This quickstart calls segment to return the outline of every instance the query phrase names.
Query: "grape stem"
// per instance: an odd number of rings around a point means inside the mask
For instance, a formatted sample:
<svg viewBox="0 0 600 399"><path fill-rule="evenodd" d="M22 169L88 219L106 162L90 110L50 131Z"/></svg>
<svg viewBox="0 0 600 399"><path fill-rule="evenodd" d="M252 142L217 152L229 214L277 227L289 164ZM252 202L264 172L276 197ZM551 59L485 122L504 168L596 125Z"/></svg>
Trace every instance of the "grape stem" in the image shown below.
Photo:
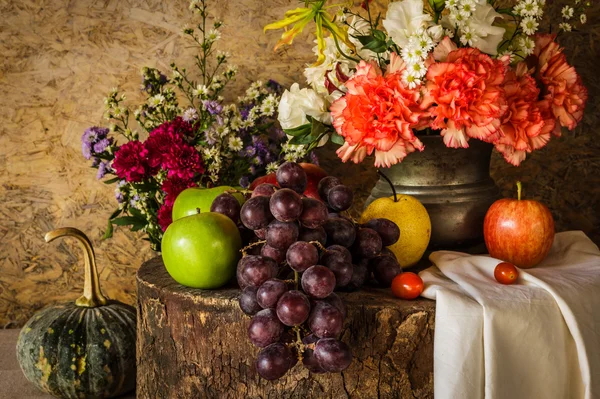
<svg viewBox="0 0 600 399"><path fill-rule="evenodd" d="M319 249L323 251L327 252L327 249L318 241L310 241L309 243L314 245Z"/></svg>
<svg viewBox="0 0 600 399"><path fill-rule="evenodd" d="M296 325L293 329L295 330L296 334L296 340L295 345L297 348L298 361L302 363L303 357L302 355L305 349L305 345L303 344L300 332L300 328Z"/></svg>
<svg viewBox="0 0 600 399"><path fill-rule="evenodd" d="M294 272L294 279L295 289L298 290L299 284L299 274L295 269Z"/></svg>
<svg viewBox="0 0 600 399"><path fill-rule="evenodd" d="M522 194L522 183L519 181L516 182L517 190L517 194L518 198L517 198L520 202Z"/></svg>
<svg viewBox="0 0 600 399"><path fill-rule="evenodd" d="M247 256L247 250L259 245L267 243L266 242L266 240L262 240L250 244L247 246L239 250L242 253L243 257Z"/></svg>
<svg viewBox="0 0 600 399"><path fill-rule="evenodd" d="M377 172L380 176L381 177L385 179L390 186L392 190L394 198L394 202L398 202L396 190L390 179L384 174L379 170L377 170Z"/></svg>
<svg viewBox="0 0 600 399"><path fill-rule="evenodd" d="M252 192L252 190L242 189L243 190L235 189L231 189L229 190L225 190L224 193L234 194L235 193L239 193L244 195L253 193Z"/></svg>

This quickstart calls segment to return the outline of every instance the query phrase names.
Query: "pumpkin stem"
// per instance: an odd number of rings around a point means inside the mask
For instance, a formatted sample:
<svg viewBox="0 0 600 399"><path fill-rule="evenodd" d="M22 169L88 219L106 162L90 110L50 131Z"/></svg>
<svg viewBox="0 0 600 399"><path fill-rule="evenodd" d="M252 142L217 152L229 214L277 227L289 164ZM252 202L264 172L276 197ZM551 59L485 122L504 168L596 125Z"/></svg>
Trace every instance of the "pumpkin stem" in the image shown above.
<svg viewBox="0 0 600 399"><path fill-rule="evenodd" d="M77 306L86 307L97 307L107 304L107 299L102 293L99 283L98 275L93 247L89 239L84 233L77 229L69 227L52 230L45 235L45 241L50 242L57 238L68 236L76 238L80 243L84 251L85 272L84 287L83 295L75 301Z"/></svg>

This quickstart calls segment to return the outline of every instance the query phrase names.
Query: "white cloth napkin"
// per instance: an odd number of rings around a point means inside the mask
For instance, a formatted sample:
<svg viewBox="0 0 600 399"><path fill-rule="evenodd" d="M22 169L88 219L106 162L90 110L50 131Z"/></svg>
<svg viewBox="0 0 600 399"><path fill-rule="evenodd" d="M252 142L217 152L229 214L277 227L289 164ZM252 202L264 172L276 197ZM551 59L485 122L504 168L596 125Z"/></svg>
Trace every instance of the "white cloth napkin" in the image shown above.
<svg viewBox="0 0 600 399"><path fill-rule="evenodd" d="M493 276L494 267L501 261L487 256L474 256L463 253L444 251L433 252L429 257L434 266L419 273L425 284L424 297L436 300L436 322L434 344L434 391L436 399L461 399L600 398L600 250L583 232L574 231L556 234L553 246L547 258L533 269L521 269L519 280L513 285L498 284Z"/></svg>

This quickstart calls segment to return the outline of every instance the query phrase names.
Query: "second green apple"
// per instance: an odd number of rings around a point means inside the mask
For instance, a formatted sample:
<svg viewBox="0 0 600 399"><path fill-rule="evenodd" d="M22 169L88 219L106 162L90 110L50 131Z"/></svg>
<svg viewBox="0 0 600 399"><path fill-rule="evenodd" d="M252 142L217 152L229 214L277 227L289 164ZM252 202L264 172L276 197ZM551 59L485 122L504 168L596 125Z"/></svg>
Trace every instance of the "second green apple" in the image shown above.
<svg viewBox="0 0 600 399"><path fill-rule="evenodd" d="M219 186L211 188L189 188L181 192L177 197L173 205L172 216L173 221L198 213L199 208L201 213L210 212L210 208L215 198L226 191L233 191L237 189L230 186ZM232 193L240 203L241 206L244 202L244 196L240 193Z"/></svg>

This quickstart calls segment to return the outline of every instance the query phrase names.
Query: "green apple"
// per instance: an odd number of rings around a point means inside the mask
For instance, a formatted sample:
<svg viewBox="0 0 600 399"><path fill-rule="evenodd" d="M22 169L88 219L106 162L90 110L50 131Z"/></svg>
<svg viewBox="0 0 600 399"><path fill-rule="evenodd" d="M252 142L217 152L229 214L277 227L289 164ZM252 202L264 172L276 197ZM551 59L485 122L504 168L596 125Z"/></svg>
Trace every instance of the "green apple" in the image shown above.
<svg viewBox="0 0 600 399"><path fill-rule="evenodd" d="M175 221L181 218L192 215L197 214L199 208L201 213L210 212L211 205L215 198L227 190L237 190L230 186L218 186L213 188L189 188L181 192L177 197L174 203L172 211L172 220ZM239 193L234 193L234 195L242 205L244 201L244 196Z"/></svg>
<svg viewBox="0 0 600 399"><path fill-rule="evenodd" d="M212 212L205 212L182 218L174 222L168 227L163 236L161 245L163 262L168 272L174 280L183 285L194 288L209 289L219 288L225 284L234 276L239 258L242 243L238 228L232 220L224 215Z"/></svg>

